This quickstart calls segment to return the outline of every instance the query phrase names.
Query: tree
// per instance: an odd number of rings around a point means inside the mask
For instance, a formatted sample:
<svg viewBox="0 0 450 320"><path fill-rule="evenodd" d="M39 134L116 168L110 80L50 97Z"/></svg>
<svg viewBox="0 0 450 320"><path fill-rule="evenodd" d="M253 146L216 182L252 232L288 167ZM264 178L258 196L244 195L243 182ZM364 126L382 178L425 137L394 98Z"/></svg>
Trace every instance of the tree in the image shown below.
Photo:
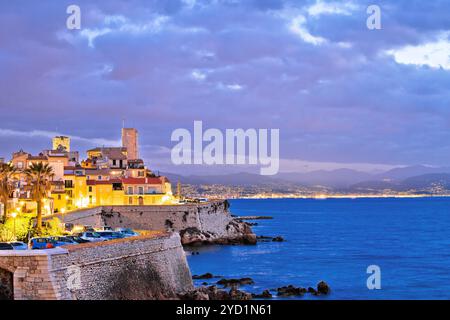
<svg viewBox="0 0 450 320"><path fill-rule="evenodd" d="M1 219L1 223L5 223L8 211L8 201L14 189L14 174L16 173L16 169L13 165L6 163L0 163L0 199L3 204L4 208L4 213Z"/></svg>
<svg viewBox="0 0 450 320"><path fill-rule="evenodd" d="M42 202L47 196L50 191L51 187L51 182L54 176L53 170L50 165L41 162L37 163L33 163L24 171L31 186L31 195L33 199L37 204L37 221L36 230L37 234L41 234L42 222Z"/></svg>

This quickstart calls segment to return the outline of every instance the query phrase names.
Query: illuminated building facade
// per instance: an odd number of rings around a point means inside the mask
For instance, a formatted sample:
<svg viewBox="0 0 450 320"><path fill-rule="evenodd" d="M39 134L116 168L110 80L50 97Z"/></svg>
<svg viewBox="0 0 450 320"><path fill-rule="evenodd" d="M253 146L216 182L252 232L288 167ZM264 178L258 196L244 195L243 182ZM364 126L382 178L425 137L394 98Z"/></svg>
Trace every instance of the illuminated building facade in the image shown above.
<svg viewBox="0 0 450 320"><path fill-rule="evenodd" d="M22 150L13 154L10 162L18 169L16 189L11 200L12 207L24 212L33 212L36 208L36 204L31 198L24 171L33 163L47 163L53 168L54 176L44 208L44 214L63 213L81 208L85 208L106 205L150 205L175 204L175 199L172 194L171 185L168 178L154 175L151 170L146 168L143 160L135 158L138 154L137 143L137 129L124 129L121 134L126 136L123 144L131 148L131 152L125 147L99 147L87 151L87 158L78 162L78 151L70 151L70 137L54 137L53 142L53 150L45 150L36 157Z"/></svg>

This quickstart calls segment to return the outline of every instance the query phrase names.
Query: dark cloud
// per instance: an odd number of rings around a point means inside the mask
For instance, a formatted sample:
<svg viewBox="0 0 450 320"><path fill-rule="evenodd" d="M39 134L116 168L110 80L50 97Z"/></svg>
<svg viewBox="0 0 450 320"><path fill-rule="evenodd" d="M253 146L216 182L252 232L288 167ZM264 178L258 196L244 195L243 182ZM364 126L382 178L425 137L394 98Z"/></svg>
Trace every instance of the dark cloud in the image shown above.
<svg viewBox="0 0 450 320"><path fill-rule="evenodd" d="M66 8L72 1L47 1L33 3L18 1L0 4L0 109L2 113L1 129L25 132L35 130L56 131L85 138L119 139L122 119L140 130L144 156L152 163L162 167L169 161L170 133L178 127L191 128L194 120L203 120L206 127L227 128L281 128L281 158L312 161L405 164L423 163L441 165L450 162L449 88L450 70L398 64L386 51L435 41L442 32L450 30L447 14L450 5L443 1L381 1L383 30L369 31L366 27L366 7L372 1L358 1L344 14L309 15L307 10L315 1L248 0L146 1L77 1L82 9L83 23L81 32L65 30ZM6 156L20 147L36 152L49 146L48 138L40 136L14 137L0 131L0 156ZM326 42L314 46L292 30L293 19L301 15L305 17L304 30L314 37L322 37ZM75 145L81 149L89 148L89 143L78 141ZM92 37L90 47L87 34Z"/></svg>

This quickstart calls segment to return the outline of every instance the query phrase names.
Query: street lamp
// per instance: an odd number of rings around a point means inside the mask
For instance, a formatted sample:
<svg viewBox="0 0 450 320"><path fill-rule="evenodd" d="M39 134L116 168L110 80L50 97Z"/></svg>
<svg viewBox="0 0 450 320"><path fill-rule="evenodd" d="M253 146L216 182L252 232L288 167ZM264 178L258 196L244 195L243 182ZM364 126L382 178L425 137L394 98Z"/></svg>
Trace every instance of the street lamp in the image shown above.
<svg viewBox="0 0 450 320"><path fill-rule="evenodd" d="M16 242L16 222L17 212L13 212L12 211L11 216L13 219L13 229L14 239Z"/></svg>

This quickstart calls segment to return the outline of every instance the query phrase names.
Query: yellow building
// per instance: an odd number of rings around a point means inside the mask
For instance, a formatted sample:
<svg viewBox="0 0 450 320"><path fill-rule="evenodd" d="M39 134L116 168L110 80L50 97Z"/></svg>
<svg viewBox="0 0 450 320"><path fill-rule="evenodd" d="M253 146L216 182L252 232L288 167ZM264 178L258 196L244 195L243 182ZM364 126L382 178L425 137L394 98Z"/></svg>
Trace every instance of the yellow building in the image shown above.
<svg viewBox="0 0 450 320"><path fill-rule="evenodd" d="M57 136L52 139L52 144L53 150L59 150L63 151L70 152L70 138L65 136Z"/></svg>

